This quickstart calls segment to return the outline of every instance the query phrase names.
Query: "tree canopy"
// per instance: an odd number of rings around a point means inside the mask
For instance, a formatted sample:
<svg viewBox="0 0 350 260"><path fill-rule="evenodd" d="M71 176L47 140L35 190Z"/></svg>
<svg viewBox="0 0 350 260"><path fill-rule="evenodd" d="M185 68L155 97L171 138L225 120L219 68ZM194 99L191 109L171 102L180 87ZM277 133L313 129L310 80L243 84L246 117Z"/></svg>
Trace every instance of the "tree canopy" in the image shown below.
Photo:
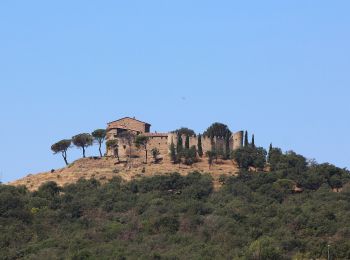
<svg viewBox="0 0 350 260"><path fill-rule="evenodd" d="M178 129L173 131L173 133L180 134L178 135L192 136L196 136L195 131L186 127L182 127Z"/></svg>
<svg viewBox="0 0 350 260"><path fill-rule="evenodd" d="M86 148L92 145L93 143L93 137L88 133L82 133L77 135L76 135L72 137L72 140L73 144L79 148L81 148L83 152L83 158L85 158L86 157L85 152Z"/></svg>
<svg viewBox="0 0 350 260"><path fill-rule="evenodd" d="M66 164L67 165L68 165L67 156L67 151L68 149L71 145L71 140L67 139L65 139L56 143L51 146L51 149L55 154L60 153L61 153L64 160Z"/></svg>
<svg viewBox="0 0 350 260"><path fill-rule="evenodd" d="M211 138L216 137L226 137L227 135L231 135L231 132L227 125L224 125L226 124L215 122L217 123L214 123L209 127L208 128L203 134L203 135Z"/></svg>
<svg viewBox="0 0 350 260"><path fill-rule="evenodd" d="M244 147L234 150L231 154L231 158L237 163L239 167L245 169L249 169L249 167L252 167L262 169L265 167L267 153L265 149L261 147L257 147L247 146L248 147Z"/></svg>
<svg viewBox="0 0 350 260"><path fill-rule="evenodd" d="M92 134L91 134L94 139L99 145L99 149L100 157L102 157L102 154L101 147L106 137L106 130L104 129L98 129L94 131L93 130Z"/></svg>

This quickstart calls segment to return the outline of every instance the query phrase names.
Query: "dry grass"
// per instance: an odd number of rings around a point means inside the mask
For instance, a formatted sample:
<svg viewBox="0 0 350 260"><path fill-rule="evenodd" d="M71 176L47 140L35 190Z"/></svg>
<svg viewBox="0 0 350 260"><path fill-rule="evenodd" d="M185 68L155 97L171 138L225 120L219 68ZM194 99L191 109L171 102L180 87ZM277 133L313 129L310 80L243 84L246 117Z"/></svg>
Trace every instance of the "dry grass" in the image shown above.
<svg viewBox="0 0 350 260"><path fill-rule="evenodd" d="M146 164L142 163L142 159L134 159L131 167L123 163L116 164L116 159L104 157L105 158L88 158L80 159L74 162L67 167L56 170L52 172L46 172L35 174L30 174L23 178L10 183L10 185L24 185L30 190L37 190L40 185L49 181L55 181L58 185L62 186L66 184L73 183L82 178L94 178L103 182L105 182L113 177L118 176L127 181L145 176L153 176L157 174L167 174L173 172L177 172L183 175L185 175L193 171L198 171L204 173L209 173L213 176L214 182L214 189L220 187L219 178L222 174L227 175L234 175L238 172L238 168L230 161L220 161L209 169L206 158L200 162L196 163L192 166L180 165L175 165L170 162L171 161L165 160L157 164L152 163Z"/></svg>

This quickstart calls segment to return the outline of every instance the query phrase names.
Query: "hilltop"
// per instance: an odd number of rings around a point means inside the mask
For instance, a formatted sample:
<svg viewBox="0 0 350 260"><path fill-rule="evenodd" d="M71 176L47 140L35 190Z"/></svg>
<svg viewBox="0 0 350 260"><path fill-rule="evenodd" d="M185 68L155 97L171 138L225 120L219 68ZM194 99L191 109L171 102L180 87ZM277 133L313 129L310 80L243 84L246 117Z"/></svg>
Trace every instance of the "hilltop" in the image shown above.
<svg viewBox="0 0 350 260"><path fill-rule="evenodd" d="M129 129L115 128L116 132L107 142L107 147L111 153L99 157L83 158L68 164L66 158L71 142L83 150L92 144L97 132L104 141L106 131L102 128L92 134L82 133L70 139L62 140L52 146L54 152L61 153L67 166L47 172L29 175L8 185L0 185L0 250L6 259L197 259L244 259L248 260L311 259L325 259L328 253L335 259L350 259L350 228L349 224L350 172L327 163L320 164L292 151L284 152L271 144L268 151L255 145L254 135L250 143L246 132L243 145L240 135L238 144L226 125L215 123L205 132L213 131L208 138L193 135L183 128L175 134L148 133L148 125L142 123L145 133L134 133Z"/></svg>
<svg viewBox="0 0 350 260"><path fill-rule="evenodd" d="M17 186L22 185L26 186L30 190L36 190L43 184L49 181L53 181L62 186L68 184L77 182L80 178L87 179L94 178L102 182L106 182L114 177L121 177L123 180L128 181L143 177L150 177L156 175L161 175L168 174L172 172L177 172L182 175L186 175L190 172L197 171L203 173L209 172L212 176L216 187L219 185L218 179L222 174L230 176L237 174L239 170L236 164L229 160L225 161L221 159L218 164L213 164L209 170L207 159L206 158L190 166L182 164L173 164L166 157L165 160L158 163L152 163L145 164L142 162L142 158L133 159L132 165L130 166L123 163L115 163L118 161L114 158L108 157L91 157L89 158L82 158L75 161L66 167L36 174L30 174L23 178L9 183L9 185L13 185Z"/></svg>
<svg viewBox="0 0 350 260"><path fill-rule="evenodd" d="M58 141L51 146L51 150L56 154L61 154L67 166L61 169L53 169L48 172L27 175L25 178L9 183L13 185L24 185L30 190L37 190L44 182L53 181L62 186L75 182L82 178L87 179L94 178L100 181L104 182L118 176L127 181L144 176L153 176L159 174L168 174L172 172L177 172L184 175L194 171L203 173L208 172L212 175L215 189L220 185L219 178L222 175L232 176L238 173L240 168L247 169L251 168L263 170L265 166L267 153L262 147L255 147L254 134L249 144L247 131L240 131L233 133L226 124L216 122L211 125L201 134L196 135L194 130L184 127L165 133L150 132L151 124L131 117L125 117L108 123L106 129L97 129L91 133L81 133L72 137ZM82 150L83 158L68 164L67 158L72 144ZM86 149L94 144L99 144L99 157L84 158ZM103 154L103 144L106 148Z"/></svg>

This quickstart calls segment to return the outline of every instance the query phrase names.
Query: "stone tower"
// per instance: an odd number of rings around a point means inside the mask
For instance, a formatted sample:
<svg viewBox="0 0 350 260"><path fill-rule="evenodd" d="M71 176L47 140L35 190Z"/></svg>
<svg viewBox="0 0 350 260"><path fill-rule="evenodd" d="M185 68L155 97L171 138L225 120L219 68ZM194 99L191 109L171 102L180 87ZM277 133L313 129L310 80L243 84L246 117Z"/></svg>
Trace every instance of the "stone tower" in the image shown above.
<svg viewBox="0 0 350 260"><path fill-rule="evenodd" d="M233 150L239 149L239 148L243 147L243 141L244 131L239 131L233 134Z"/></svg>

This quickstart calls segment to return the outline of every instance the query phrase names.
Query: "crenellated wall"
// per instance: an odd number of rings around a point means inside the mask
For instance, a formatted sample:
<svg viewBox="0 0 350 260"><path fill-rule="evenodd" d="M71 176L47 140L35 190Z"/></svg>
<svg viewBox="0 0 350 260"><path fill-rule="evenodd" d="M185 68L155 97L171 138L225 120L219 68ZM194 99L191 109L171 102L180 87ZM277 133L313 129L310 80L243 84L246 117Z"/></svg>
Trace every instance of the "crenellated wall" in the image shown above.
<svg viewBox="0 0 350 260"><path fill-rule="evenodd" d="M108 124L106 141L115 139L118 140L118 151L119 157L123 159L130 154L134 157L144 157L146 152L142 149L137 149L133 144L131 148L119 135L118 131L122 131L127 130L127 127L132 126L132 128L128 130L136 134L143 134L149 138L147 149L149 158L152 158L151 150L156 147L160 153L160 158L169 159L169 150L172 140L176 147L178 137L176 133L152 133L148 132L150 124L148 124L138 120L129 118L124 118ZM224 137L215 137L212 139L202 135L202 146L203 154L215 148L215 149L225 151L226 147L226 142ZM229 140L229 146L232 151L243 146L243 130L232 134ZM195 146L198 150L198 136L190 136L189 141L190 147ZM107 149L106 153L108 157L116 155L113 149ZM186 135L182 135L183 147L185 147ZM133 128L138 128L141 132L137 131Z"/></svg>
<svg viewBox="0 0 350 260"><path fill-rule="evenodd" d="M167 134L160 134L162 135L150 134L148 137L149 139L147 147L148 153L148 157L151 158L152 157L151 150L156 147L160 153L160 158L167 159L170 151L169 148L172 140L176 147L178 135L174 133L169 133ZM203 154L213 149L225 151L226 147L225 138L219 137L215 137L212 139L208 137L202 136L202 144ZM117 139L119 144L118 154L120 158L124 158L128 156L130 152L130 147L120 138L114 135L110 135L109 139ZM234 150L242 147L243 141L243 130L232 135L229 142L230 149ZM137 157L141 157L145 156L145 152L142 148L138 149L133 145L131 148L131 155ZM190 136L189 141L190 147L195 146L198 150L198 136ZM114 151L111 149L107 149L107 156L114 156ZM185 147L186 136L182 135L183 147Z"/></svg>
<svg viewBox="0 0 350 260"><path fill-rule="evenodd" d="M215 137L212 139L208 137L204 136L202 136L202 145L203 153L204 153L213 149L213 148L225 150L226 146L226 143L225 138L221 137ZM239 132L232 134L232 135L229 142L229 146L231 150L234 150L239 148L243 146L243 131L239 131ZM170 146L172 139L174 143L176 146L178 139L177 141L178 138L176 133L169 133L168 138L168 146ZM198 136L190 136L190 147L192 146L196 146L197 148L198 142ZM186 136L187 135L182 135L183 147L185 146Z"/></svg>

